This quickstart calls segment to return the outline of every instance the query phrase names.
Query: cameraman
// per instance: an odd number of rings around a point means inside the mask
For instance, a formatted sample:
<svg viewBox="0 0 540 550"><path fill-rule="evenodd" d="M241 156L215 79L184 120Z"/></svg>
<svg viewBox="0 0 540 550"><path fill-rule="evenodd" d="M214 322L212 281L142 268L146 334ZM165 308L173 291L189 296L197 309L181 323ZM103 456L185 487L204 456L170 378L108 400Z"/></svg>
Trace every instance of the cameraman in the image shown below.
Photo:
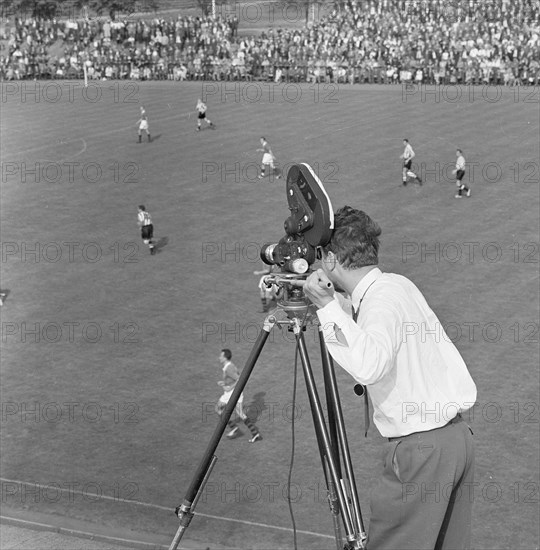
<svg viewBox="0 0 540 550"><path fill-rule="evenodd" d="M372 495L368 550L402 550L469 549L472 503L471 490L474 472L474 446L471 429L461 418L461 413L471 408L476 399L476 387L459 352L444 332L438 319L417 287L402 275L383 273L377 266L381 228L364 212L345 206L336 213L333 234L328 244L318 251L323 267L311 274L303 285L305 294L318 308L318 315L330 355L356 380L366 386L374 410L373 420L382 436L388 439L383 473ZM347 293L349 300L345 300L335 289Z"/></svg>

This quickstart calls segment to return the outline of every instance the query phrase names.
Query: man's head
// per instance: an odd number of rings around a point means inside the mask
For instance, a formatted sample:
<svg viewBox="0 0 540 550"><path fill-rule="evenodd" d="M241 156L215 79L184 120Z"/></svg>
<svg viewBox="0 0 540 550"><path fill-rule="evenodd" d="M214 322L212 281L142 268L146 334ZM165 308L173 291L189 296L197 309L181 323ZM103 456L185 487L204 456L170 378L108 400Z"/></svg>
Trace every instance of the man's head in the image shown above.
<svg viewBox="0 0 540 550"><path fill-rule="evenodd" d="M230 349L222 349L219 358L220 363L224 364L231 360L232 356L232 353Z"/></svg>
<svg viewBox="0 0 540 550"><path fill-rule="evenodd" d="M408 139L404 138L406 139L403 139L403 145L405 146L409 143Z"/></svg>
<svg viewBox="0 0 540 550"><path fill-rule="evenodd" d="M146 209L144 205L139 205L138 207L138 211L140 212L144 212Z"/></svg>
<svg viewBox="0 0 540 550"><path fill-rule="evenodd" d="M457 149L456 152L456 156L458 156L458 157L462 155L463 154L461 149Z"/></svg>
<svg viewBox="0 0 540 550"><path fill-rule="evenodd" d="M336 261L346 270L357 269L378 264L379 237L382 233L379 225L375 222L364 212L345 205L335 213L334 222L334 229L329 243L323 247L323 268L331 270L327 264Z"/></svg>

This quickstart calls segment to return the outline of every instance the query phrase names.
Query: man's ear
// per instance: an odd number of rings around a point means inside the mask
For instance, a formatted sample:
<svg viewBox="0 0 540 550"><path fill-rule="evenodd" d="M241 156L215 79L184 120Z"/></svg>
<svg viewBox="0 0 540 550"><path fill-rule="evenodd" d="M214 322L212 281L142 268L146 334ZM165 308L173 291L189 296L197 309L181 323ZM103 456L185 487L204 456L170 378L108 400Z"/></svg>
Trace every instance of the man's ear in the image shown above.
<svg viewBox="0 0 540 550"><path fill-rule="evenodd" d="M329 271L333 271L335 268L337 264L337 258L335 254L331 251L328 251L324 260L327 264L328 268Z"/></svg>

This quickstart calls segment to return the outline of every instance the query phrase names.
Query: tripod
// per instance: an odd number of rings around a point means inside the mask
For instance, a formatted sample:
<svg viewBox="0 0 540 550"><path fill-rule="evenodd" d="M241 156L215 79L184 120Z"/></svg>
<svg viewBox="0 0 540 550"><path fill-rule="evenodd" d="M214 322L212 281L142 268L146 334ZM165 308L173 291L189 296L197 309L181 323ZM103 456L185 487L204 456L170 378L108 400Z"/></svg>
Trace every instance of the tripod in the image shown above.
<svg viewBox="0 0 540 550"><path fill-rule="evenodd" d="M304 334L305 322L313 317L312 308L302 290L294 285L294 280L305 279L307 275L281 273L265 277L265 284L278 286L280 290L277 308L266 318L229 400L221 416L182 503L175 511L181 522L169 550L176 550L183 535L194 515L194 510L217 460L214 454L231 416L270 333L275 326L286 326L295 334L314 423L320 456L328 491L329 506L332 516L337 550L349 550L364 549L367 537L363 523L352 465L333 363L325 344L320 325L318 330L329 425L325 422L322 406L308 355ZM345 543L341 533L340 515L343 524Z"/></svg>

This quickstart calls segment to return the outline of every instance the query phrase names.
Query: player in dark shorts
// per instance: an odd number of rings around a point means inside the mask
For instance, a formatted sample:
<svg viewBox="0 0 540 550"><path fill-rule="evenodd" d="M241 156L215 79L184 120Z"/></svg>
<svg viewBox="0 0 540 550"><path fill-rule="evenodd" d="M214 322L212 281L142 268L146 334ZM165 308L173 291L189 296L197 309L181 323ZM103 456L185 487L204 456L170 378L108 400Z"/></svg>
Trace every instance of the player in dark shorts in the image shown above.
<svg viewBox="0 0 540 550"><path fill-rule="evenodd" d="M214 127L213 123L206 117L207 106L199 97L196 107L198 113L197 130L200 131L201 129L201 121L205 119L207 123L210 127Z"/></svg>
<svg viewBox="0 0 540 550"><path fill-rule="evenodd" d="M412 161L415 156L415 153L407 138L405 139L403 141L404 148L404 152L400 157L402 160L402 185L406 187L408 176L416 179L418 184L422 185L422 178L411 170L412 165Z"/></svg>
<svg viewBox="0 0 540 550"><path fill-rule="evenodd" d="M138 205L138 224L141 229L141 236L144 243L149 247L151 255L154 255L156 251L155 247L155 243L153 239L153 225L152 220L150 214L146 210L145 205Z"/></svg>
<svg viewBox="0 0 540 550"><path fill-rule="evenodd" d="M470 197L471 191L462 181L465 174L465 166L466 162L463 153L461 149L457 149L456 152L457 159L456 163L456 167L453 173L456 174L456 186L458 187L458 191L454 198L463 198L463 191L467 197Z"/></svg>

